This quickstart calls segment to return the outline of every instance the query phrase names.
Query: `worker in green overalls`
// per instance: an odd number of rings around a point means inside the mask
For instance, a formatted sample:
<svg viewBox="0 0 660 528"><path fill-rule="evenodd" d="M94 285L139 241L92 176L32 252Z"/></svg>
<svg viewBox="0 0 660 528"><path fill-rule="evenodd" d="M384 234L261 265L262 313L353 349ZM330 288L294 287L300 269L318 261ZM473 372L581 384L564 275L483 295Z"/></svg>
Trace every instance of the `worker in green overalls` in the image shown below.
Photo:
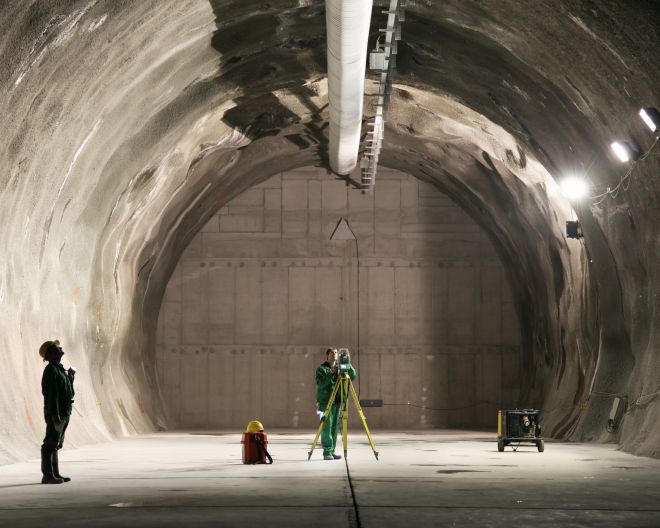
<svg viewBox="0 0 660 528"><path fill-rule="evenodd" d="M337 360L338 352L336 348L329 348L326 352L326 361L319 366L316 371L316 381L317 387L316 396L317 408L320 412L324 412L326 408L335 384L338 378L337 373ZM336 445L337 435L339 424L338 418L341 400L341 395L338 390L334 401L330 408L325 426L323 428L321 436L321 441L323 448L324 460L332 460L341 459L341 456L334 453ZM347 369L347 373L351 380L356 379L356 370L351 366ZM345 393L344 398L348 397Z"/></svg>
<svg viewBox="0 0 660 528"><path fill-rule="evenodd" d="M46 423L46 433L41 450L41 468L43 475L42 484L57 484L70 481L70 478L61 476L59 472L58 450L62 448L65 434L72 410L74 394L73 383L75 375L75 370L70 368L67 372L61 363L61 359L64 354L58 340L44 342L39 350L40 356L49 363L44 370L42 378L42 392L44 399L44 416Z"/></svg>

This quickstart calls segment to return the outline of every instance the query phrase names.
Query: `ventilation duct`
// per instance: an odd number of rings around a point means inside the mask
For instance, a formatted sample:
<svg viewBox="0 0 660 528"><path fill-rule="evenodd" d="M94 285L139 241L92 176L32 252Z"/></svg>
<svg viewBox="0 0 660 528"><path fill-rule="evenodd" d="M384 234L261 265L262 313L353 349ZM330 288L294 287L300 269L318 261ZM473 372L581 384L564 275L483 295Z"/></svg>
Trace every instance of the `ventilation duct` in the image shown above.
<svg viewBox="0 0 660 528"><path fill-rule="evenodd" d="M369 30L373 0L326 0L326 12L330 132L329 155L331 170L342 175L350 174L356 166L360 142L364 87Z"/></svg>

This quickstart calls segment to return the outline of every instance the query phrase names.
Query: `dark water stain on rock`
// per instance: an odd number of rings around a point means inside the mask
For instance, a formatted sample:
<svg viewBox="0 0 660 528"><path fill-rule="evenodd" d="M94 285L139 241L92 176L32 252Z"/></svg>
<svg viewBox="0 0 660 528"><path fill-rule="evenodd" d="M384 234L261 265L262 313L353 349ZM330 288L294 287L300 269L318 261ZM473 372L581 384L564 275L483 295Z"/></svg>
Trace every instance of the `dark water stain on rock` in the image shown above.
<svg viewBox="0 0 660 528"><path fill-rule="evenodd" d="M484 470L465 470L461 469L459 470L437 470L436 473L441 474L449 474L468 473L485 473L490 472L492 471Z"/></svg>

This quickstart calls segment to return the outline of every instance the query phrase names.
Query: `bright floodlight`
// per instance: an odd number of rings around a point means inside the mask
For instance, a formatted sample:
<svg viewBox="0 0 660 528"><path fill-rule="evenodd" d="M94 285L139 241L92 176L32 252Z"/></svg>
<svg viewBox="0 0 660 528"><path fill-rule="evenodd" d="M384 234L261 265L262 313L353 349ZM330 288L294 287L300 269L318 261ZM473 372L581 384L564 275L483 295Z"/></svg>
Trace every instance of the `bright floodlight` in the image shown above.
<svg viewBox="0 0 660 528"><path fill-rule="evenodd" d="M655 108L649 107L647 108L642 108L639 113L641 117L650 130L655 133L660 131L660 112Z"/></svg>
<svg viewBox="0 0 660 528"><path fill-rule="evenodd" d="M577 201L587 196L589 189L587 182L584 179L575 177L568 177L561 181L560 186L563 194L569 201Z"/></svg>
<svg viewBox="0 0 660 528"><path fill-rule="evenodd" d="M628 162L636 157L633 149L627 143L618 141L612 143L611 146L612 149L621 162Z"/></svg>

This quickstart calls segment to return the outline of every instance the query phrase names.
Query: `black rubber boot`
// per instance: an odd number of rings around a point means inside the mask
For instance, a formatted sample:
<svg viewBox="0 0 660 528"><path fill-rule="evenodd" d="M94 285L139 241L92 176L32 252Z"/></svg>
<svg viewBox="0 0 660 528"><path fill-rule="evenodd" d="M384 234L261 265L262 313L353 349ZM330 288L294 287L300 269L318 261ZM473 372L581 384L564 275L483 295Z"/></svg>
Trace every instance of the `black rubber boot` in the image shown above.
<svg viewBox="0 0 660 528"><path fill-rule="evenodd" d="M42 480L42 484L60 484L64 482L64 480L60 478L56 478L53 473L53 451L45 449L42 446L41 451L41 469L43 476Z"/></svg>
<svg viewBox="0 0 660 528"><path fill-rule="evenodd" d="M55 450L52 455L52 462L53 476L56 478L60 479L64 482L68 482L71 481L71 478L62 476L59 471L58 450Z"/></svg>

